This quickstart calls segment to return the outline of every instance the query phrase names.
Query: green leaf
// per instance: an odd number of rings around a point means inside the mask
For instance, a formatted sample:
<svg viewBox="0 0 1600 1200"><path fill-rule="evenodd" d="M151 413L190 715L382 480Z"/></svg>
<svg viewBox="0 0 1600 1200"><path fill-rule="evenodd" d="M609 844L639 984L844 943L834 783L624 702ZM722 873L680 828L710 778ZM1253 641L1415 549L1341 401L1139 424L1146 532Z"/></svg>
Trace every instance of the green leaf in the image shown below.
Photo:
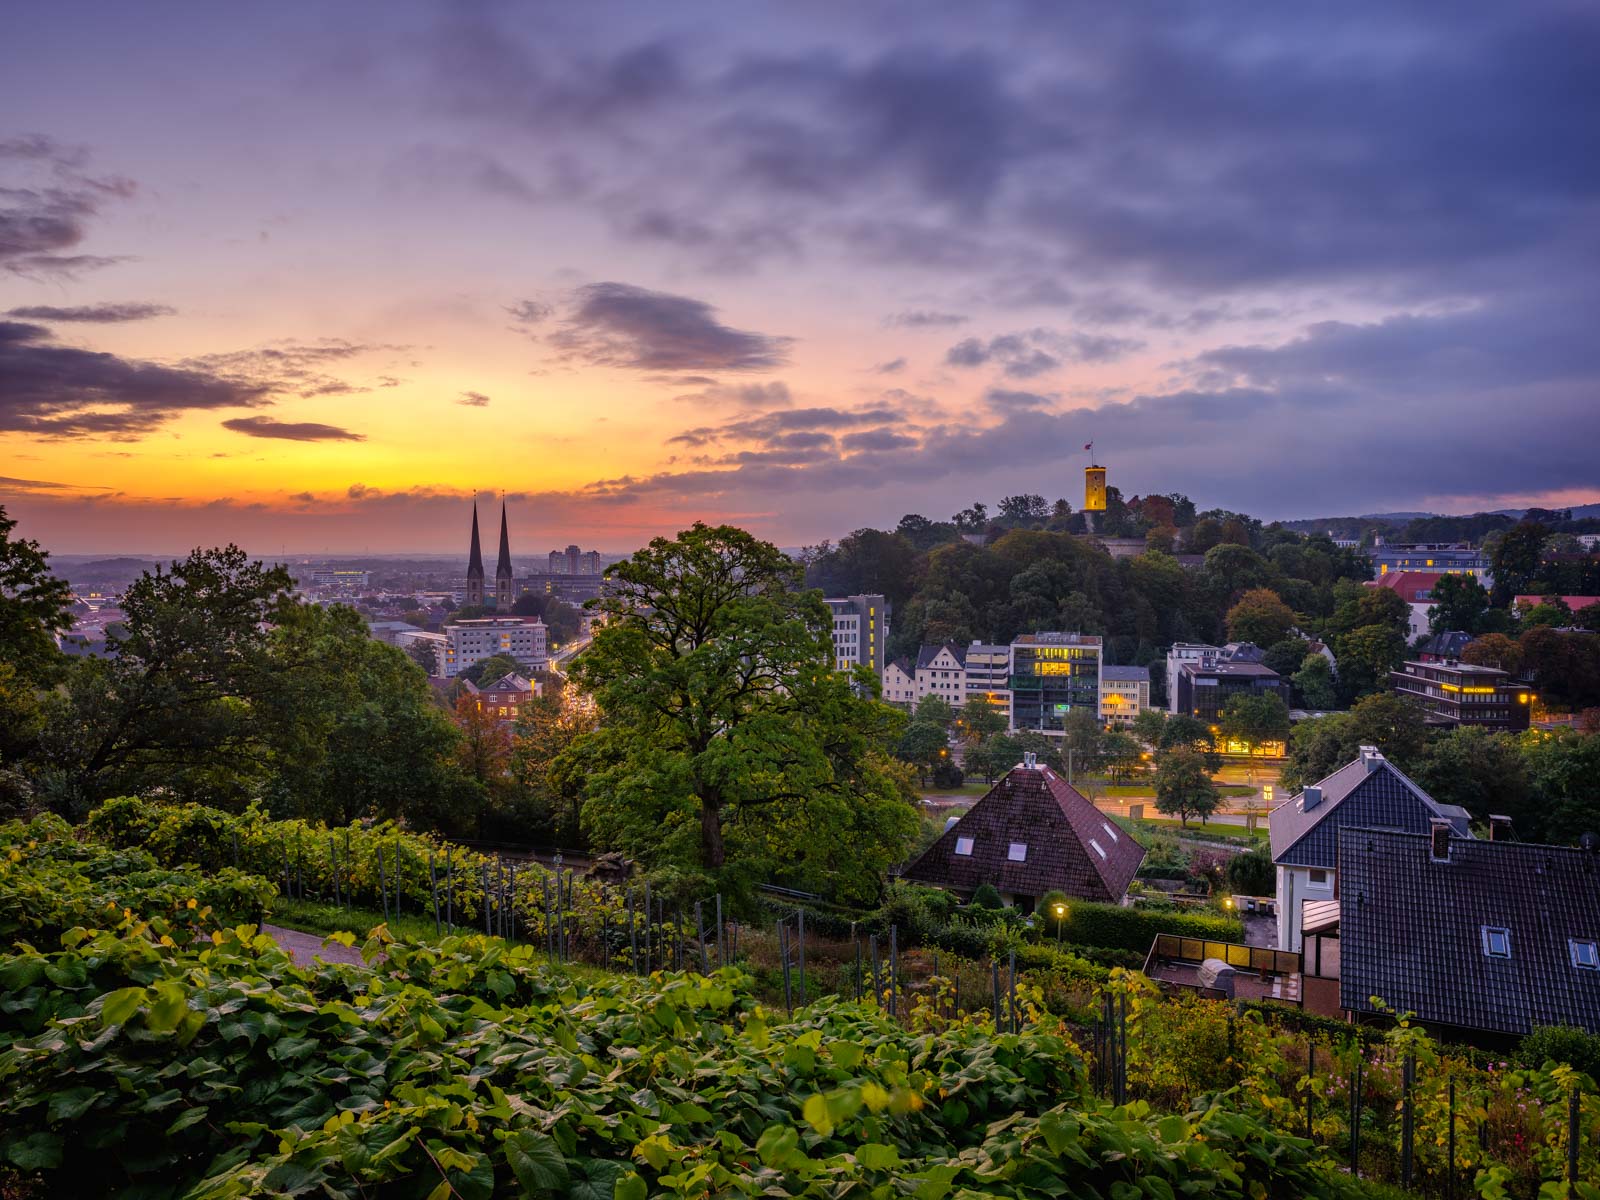
<svg viewBox="0 0 1600 1200"><path fill-rule="evenodd" d="M782 1168L792 1157L799 1147L799 1133L791 1126L774 1124L767 1127L758 1138L756 1145L756 1152L764 1165L774 1168Z"/></svg>
<svg viewBox="0 0 1600 1200"><path fill-rule="evenodd" d="M155 1032L170 1032L177 1028L187 1011L187 994L181 985L176 983L163 983L156 986L157 998L150 1004L146 1019L147 1028Z"/></svg>
<svg viewBox="0 0 1600 1200"><path fill-rule="evenodd" d="M804 1102L802 1113L804 1119L820 1136L829 1137L834 1129L834 1123L829 1111L829 1106L825 1097L820 1094L814 1094Z"/></svg>
<svg viewBox="0 0 1600 1200"><path fill-rule="evenodd" d="M52 1123L75 1120L89 1110L101 1093L98 1088L80 1086L57 1093L51 1097L47 1108L49 1119Z"/></svg>
<svg viewBox="0 0 1600 1200"><path fill-rule="evenodd" d="M142 987L127 987L108 993L103 1000L101 1010L102 1019L108 1024L115 1025L123 1024L138 1011L144 1002L147 990Z"/></svg>
<svg viewBox="0 0 1600 1200"><path fill-rule="evenodd" d="M621 1176L616 1182L613 1194L613 1200L647 1200L648 1190L644 1180L635 1172L630 1172Z"/></svg>
<svg viewBox="0 0 1600 1200"><path fill-rule="evenodd" d="M867 1143L859 1146L855 1153L856 1160L863 1168L871 1170L889 1170L900 1166L900 1157L898 1151L894 1146L880 1143Z"/></svg>
<svg viewBox="0 0 1600 1200"><path fill-rule="evenodd" d="M569 1179L569 1173L565 1160L555 1142L549 1135L524 1128L513 1133L505 1141L507 1162L526 1192L535 1195L553 1194L565 1188Z"/></svg>
<svg viewBox="0 0 1600 1200"><path fill-rule="evenodd" d="M168 1136L174 1135L198 1123L207 1117L209 1110L207 1106L201 1105L188 1109L169 1126L166 1132Z"/></svg>
<svg viewBox="0 0 1600 1200"><path fill-rule="evenodd" d="M12 1164L23 1171L34 1171L59 1168L62 1158L62 1139L54 1133L39 1131L10 1146L7 1157Z"/></svg>
<svg viewBox="0 0 1600 1200"><path fill-rule="evenodd" d="M865 1050L858 1044L853 1042L841 1041L832 1044L829 1048L829 1053L836 1063L843 1069L847 1071L853 1071L863 1061Z"/></svg>
<svg viewBox="0 0 1600 1200"><path fill-rule="evenodd" d="M619 1163L603 1160L589 1160L582 1165L582 1178L574 1180L566 1194L570 1200L613 1200L617 1188L624 1174L625 1168Z"/></svg>

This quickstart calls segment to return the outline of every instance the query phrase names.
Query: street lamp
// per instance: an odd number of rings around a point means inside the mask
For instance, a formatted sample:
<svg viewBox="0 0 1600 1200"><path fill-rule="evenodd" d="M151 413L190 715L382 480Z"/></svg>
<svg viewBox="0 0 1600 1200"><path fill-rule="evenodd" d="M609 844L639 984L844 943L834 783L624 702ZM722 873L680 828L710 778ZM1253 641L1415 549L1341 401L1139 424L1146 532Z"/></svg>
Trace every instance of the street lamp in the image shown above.
<svg viewBox="0 0 1600 1200"><path fill-rule="evenodd" d="M1052 907L1052 912L1057 922L1057 943L1059 951L1061 943L1062 926L1067 913L1067 907L1064 903L1056 902Z"/></svg>

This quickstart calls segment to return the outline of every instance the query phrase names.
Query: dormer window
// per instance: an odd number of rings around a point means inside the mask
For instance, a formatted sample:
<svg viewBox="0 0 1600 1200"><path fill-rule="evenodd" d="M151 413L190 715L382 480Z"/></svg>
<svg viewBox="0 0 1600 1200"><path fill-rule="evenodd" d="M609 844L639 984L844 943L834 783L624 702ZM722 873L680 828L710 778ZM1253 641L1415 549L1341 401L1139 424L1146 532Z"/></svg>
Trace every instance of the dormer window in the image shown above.
<svg viewBox="0 0 1600 1200"><path fill-rule="evenodd" d="M1587 940L1571 939L1568 944L1572 964L1576 969L1600 971L1600 943L1593 939Z"/></svg>
<svg viewBox="0 0 1600 1200"><path fill-rule="evenodd" d="M1027 844L1013 842L1008 845L1008 860L1014 862L1025 862L1027 854Z"/></svg>
<svg viewBox="0 0 1600 1200"><path fill-rule="evenodd" d="M972 856L974 848L974 839L971 837L959 837L956 839L955 854L963 856Z"/></svg>
<svg viewBox="0 0 1600 1200"><path fill-rule="evenodd" d="M1510 932L1505 928L1499 927L1481 926L1483 951L1484 955L1491 958L1506 959L1511 958Z"/></svg>

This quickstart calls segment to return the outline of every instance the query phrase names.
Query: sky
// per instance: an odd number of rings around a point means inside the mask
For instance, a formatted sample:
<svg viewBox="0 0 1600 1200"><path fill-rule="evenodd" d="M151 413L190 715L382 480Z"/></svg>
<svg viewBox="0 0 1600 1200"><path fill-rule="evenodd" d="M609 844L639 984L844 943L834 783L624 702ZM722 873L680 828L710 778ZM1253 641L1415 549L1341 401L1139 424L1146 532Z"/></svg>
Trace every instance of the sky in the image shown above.
<svg viewBox="0 0 1600 1200"><path fill-rule="evenodd" d="M1600 501L1600 8L1586 0L1353 1L1336 5L852 2L513 3L399 0L231 5L117 2L27 5L10 14L0 48L0 500L29 535L59 553L171 553L232 540L258 553L450 552L464 547L472 498L506 495L518 557L573 543L619 553L698 519L734 522L790 546L1029 491L1080 502L1086 442L1125 494L1183 491L1200 503L1278 519L1399 510L1457 511Z"/></svg>

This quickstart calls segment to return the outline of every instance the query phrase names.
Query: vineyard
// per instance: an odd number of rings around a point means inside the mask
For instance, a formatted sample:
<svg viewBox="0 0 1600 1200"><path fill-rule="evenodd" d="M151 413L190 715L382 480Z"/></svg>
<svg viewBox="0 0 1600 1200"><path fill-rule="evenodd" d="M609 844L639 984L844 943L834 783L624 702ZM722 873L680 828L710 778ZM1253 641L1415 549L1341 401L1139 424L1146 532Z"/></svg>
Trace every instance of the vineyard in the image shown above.
<svg viewBox="0 0 1600 1200"><path fill-rule="evenodd" d="M365 965L298 967L253 925L274 901L275 885L232 866L234 828L205 834L214 856L179 853L181 814L168 827L129 832L130 808L97 817L90 841L53 818L0 827L0 909L10 950L0 957L0 1153L0 1192L11 1195L487 1197L502 1194L596 1197L783 1195L1093 1197L1392 1195L1348 1173L1353 1115L1362 1176L1399 1180L1400 1123L1413 1132L1412 1187L1426 1195L1600 1197L1600 1095L1569 1066L1486 1061L1443 1049L1405 1024L1368 1043L1333 1029L1309 1034L1212 1001L1163 1002L1136 972L1102 973L1098 999L1117 1014L1120 1049L1024 975L995 1011L951 1006L948 974L909 975L892 1014L871 988L782 1011L745 948L725 944L731 965L645 976L550 965L544 933L524 945L474 932L403 945L379 926L364 942ZM351 853L341 887L378 889L397 876ZM1569 1193L1561 1182L1574 1150L1579 1181Z"/></svg>

